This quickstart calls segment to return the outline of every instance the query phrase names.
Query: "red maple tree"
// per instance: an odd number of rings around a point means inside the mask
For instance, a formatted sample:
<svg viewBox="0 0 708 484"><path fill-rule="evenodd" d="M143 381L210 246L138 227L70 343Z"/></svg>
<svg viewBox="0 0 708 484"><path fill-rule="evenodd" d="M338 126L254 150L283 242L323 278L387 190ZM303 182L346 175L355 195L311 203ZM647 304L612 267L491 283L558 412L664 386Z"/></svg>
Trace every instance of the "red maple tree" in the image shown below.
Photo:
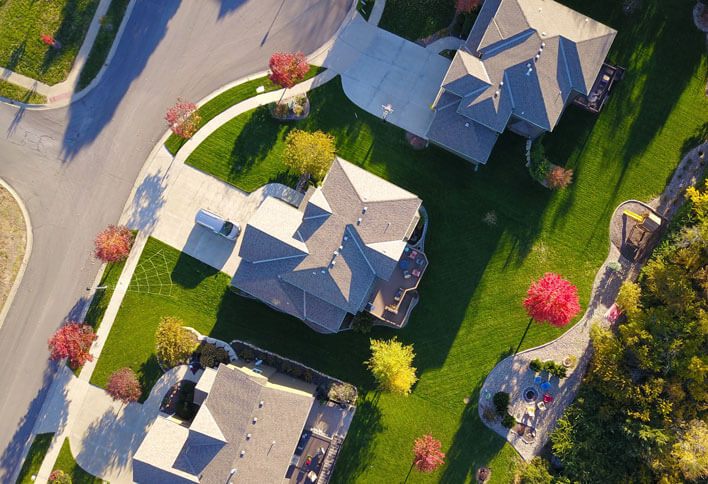
<svg viewBox="0 0 708 484"><path fill-rule="evenodd" d="M202 119L196 104L186 102L182 99L178 97L178 102L167 111L165 118L173 132L178 136L185 139L190 138L198 129Z"/></svg>
<svg viewBox="0 0 708 484"><path fill-rule="evenodd" d="M308 72L310 67L306 58L302 52L292 53L285 53L277 52L270 58L269 67L271 71L268 77L273 82L284 88L291 88L298 82L303 79Z"/></svg>
<svg viewBox="0 0 708 484"><path fill-rule="evenodd" d="M527 292L528 297L523 301L523 305L532 320L542 322L546 321L555 326L562 327L568 324L580 311L579 299L577 293L577 288L558 274L552 273L547 273L536 282L532 283Z"/></svg>
<svg viewBox="0 0 708 484"><path fill-rule="evenodd" d="M444 464L445 453L440 452L441 442L431 436L433 434L427 434L422 437L415 440L414 443L414 460L413 464L419 472L431 472L437 469L440 465Z"/></svg>
<svg viewBox="0 0 708 484"><path fill-rule="evenodd" d="M104 262L116 262L125 260L128 256L134 240L133 234L127 227L121 226L109 225L106 229L97 236L95 240L95 257Z"/></svg>
<svg viewBox="0 0 708 484"><path fill-rule="evenodd" d="M92 342L98 338L92 327L84 323L72 322L68 322L59 328L52 338L49 339L48 344L52 360L67 358L70 368L75 369L93 359L89 352Z"/></svg>
<svg viewBox="0 0 708 484"><path fill-rule="evenodd" d="M113 399L119 400L126 404L133 402L137 402L142 392L141 385L134 372L130 367L124 367L110 374L108 379L106 389Z"/></svg>

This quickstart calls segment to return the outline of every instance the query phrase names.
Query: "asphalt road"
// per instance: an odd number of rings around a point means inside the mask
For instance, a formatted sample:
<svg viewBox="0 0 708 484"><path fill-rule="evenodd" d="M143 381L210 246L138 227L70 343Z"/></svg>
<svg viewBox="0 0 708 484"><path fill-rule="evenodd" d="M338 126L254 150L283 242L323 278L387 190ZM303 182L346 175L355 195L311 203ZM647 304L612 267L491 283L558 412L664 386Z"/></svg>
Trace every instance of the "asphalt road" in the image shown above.
<svg viewBox="0 0 708 484"><path fill-rule="evenodd" d="M0 482L6 482L18 464L57 366L48 362L47 340L60 324L80 312L99 266L92 257L92 240L106 226L117 221L139 171L152 148L165 131L164 114L178 97L196 101L230 81L266 69L269 56L276 51L313 52L335 33L352 2L346 0L138 0L117 51L100 84L80 100L66 108L40 111L19 109L1 104L0 108L0 174L19 194L29 211L34 233L34 246L27 270L0 334L0 450Z"/></svg>

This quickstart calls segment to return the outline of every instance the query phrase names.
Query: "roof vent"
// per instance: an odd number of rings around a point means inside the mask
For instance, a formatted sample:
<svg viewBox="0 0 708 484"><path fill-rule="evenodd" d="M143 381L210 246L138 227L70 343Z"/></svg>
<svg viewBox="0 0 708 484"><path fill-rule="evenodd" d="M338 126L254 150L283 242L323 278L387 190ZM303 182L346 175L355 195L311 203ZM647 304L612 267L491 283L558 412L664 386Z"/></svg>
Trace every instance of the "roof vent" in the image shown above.
<svg viewBox="0 0 708 484"><path fill-rule="evenodd" d="M368 207L364 206L362 212L362 214L365 214L367 211Z"/></svg>
<svg viewBox="0 0 708 484"><path fill-rule="evenodd" d="M341 244L339 247L340 252L342 250L343 248L343 247Z"/></svg>
<svg viewBox="0 0 708 484"><path fill-rule="evenodd" d="M586 17L585 20L586 23L589 22L589 18Z"/></svg>
<svg viewBox="0 0 708 484"><path fill-rule="evenodd" d="M326 272L323 268L321 271L322 275L323 274Z"/></svg>
<svg viewBox="0 0 708 484"><path fill-rule="evenodd" d="M542 10L541 6L540 8L539 6L538 11L541 12Z"/></svg>
<svg viewBox="0 0 708 484"><path fill-rule="evenodd" d="M246 439L249 440L250 440L252 434L250 433L249 432L246 436Z"/></svg>
<svg viewBox="0 0 708 484"><path fill-rule="evenodd" d="M346 236L344 236L343 240L346 241L348 240L348 237Z"/></svg>
<svg viewBox="0 0 708 484"><path fill-rule="evenodd" d="M498 91L500 90L496 90L494 94L495 97L498 97L500 92Z"/></svg>
<svg viewBox="0 0 708 484"><path fill-rule="evenodd" d="M465 122L465 127L468 128L470 127L470 123L469 122Z"/></svg>
<svg viewBox="0 0 708 484"><path fill-rule="evenodd" d="M253 424L256 424L258 420L257 416L256 418L255 416L253 419Z"/></svg>
<svg viewBox="0 0 708 484"><path fill-rule="evenodd" d="M260 401L259 404L259 408L262 408L264 405L264 401Z"/></svg>
<svg viewBox="0 0 708 484"><path fill-rule="evenodd" d="M361 224L362 220L362 218L358 218L357 221L357 225Z"/></svg>
<svg viewBox="0 0 708 484"><path fill-rule="evenodd" d="M541 48L544 48L545 46L545 42L542 42L541 44Z"/></svg>
<svg viewBox="0 0 708 484"><path fill-rule="evenodd" d="M545 31L542 31L541 35L545 37L547 35Z"/></svg>
<svg viewBox="0 0 708 484"><path fill-rule="evenodd" d="M333 260L331 263L331 267L334 267L336 263L337 262Z"/></svg>
<svg viewBox="0 0 708 484"><path fill-rule="evenodd" d="M338 252L336 249L333 253L333 254L335 257L340 254Z"/></svg>
<svg viewBox="0 0 708 484"><path fill-rule="evenodd" d="M500 87L504 85L504 82L502 81L500 81L499 85Z"/></svg>
<svg viewBox="0 0 708 484"><path fill-rule="evenodd" d="M531 64L529 62L528 64L527 62L526 67L530 69L531 68Z"/></svg>
<svg viewBox="0 0 708 484"><path fill-rule="evenodd" d="M241 450L240 455L240 457L243 457L245 454L245 450Z"/></svg>

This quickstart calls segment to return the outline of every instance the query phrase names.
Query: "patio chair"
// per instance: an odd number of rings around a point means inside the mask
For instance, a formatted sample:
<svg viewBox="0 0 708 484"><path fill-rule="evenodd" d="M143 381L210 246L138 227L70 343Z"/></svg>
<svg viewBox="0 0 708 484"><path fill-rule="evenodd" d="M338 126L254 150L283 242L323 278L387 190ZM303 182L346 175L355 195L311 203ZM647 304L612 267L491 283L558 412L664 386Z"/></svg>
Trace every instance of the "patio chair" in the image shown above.
<svg viewBox="0 0 708 484"><path fill-rule="evenodd" d="M411 273L407 270L405 270L404 269L403 274L404 279L407 279L411 277Z"/></svg>
<svg viewBox="0 0 708 484"><path fill-rule="evenodd" d="M541 384L541 389L544 391L548 391L546 390L550 389L551 385L550 383L546 381Z"/></svg>
<svg viewBox="0 0 708 484"><path fill-rule="evenodd" d="M547 410L546 409L545 403L541 401L537 403L537 409L543 411Z"/></svg>
<svg viewBox="0 0 708 484"><path fill-rule="evenodd" d="M409 258L414 259L416 259L418 255L418 252L414 250L410 252L409 257Z"/></svg>
<svg viewBox="0 0 708 484"><path fill-rule="evenodd" d="M546 403L551 403L553 402L553 398L552 396L548 394L544 394L543 398L543 402Z"/></svg>
<svg viewBox="0 0 708 484"><path fill-rule="evenodd" d="M423 265L425 261L425 259L421 257L416 260L417 265Z"/></svg>
<svg viewBox="0 0 708 484"><path fill-rule="evenodd" d="M526 413L530 418L535 418L535 407L531 406L527 408Z"/></svg>
<svg viewBox="0 0 708 484"><path fill-rule="evenodd" d="M416 269L413 269L411 272L414 277L420 277L421 273L420 270Z"/></svg>

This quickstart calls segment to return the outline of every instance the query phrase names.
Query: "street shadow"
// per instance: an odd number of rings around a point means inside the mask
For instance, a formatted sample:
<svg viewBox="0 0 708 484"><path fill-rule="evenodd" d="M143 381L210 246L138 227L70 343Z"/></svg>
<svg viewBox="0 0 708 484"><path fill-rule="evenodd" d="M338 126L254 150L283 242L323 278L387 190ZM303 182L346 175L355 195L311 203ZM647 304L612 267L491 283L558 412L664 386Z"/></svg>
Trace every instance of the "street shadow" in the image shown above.
<svg viewBox="0 0 708 484"><path fill-rule="evenodd" d="M277 10L270 25L263 38L260 44L261 47L265 44L272 29L285 3L285 0L282 0L280 5Z"/></svg>
<svg viewBox="0 0 708 484"><path fill-rule="evenodd" d="M68 123L62 142L62 151L60 156L63 162L70 162L83 147L91 144L98 136L113 117L119 104L134 80L141 74L153 52L166 34L168 23L179 7L181 0L174 0L166 3L156 2L136 2L134 9L126 24L125 31L114 57L106 70L104 78L110 81L100 83L79 102L71 103L68 108Z"/></svg>
<svg viewBox="0 0 708 484"><path fill-rule="evenodd" d="M12 477L23 461L25 448L30 442L34 428L49 432L59 429L63 429L66 423L66 412L60 412L59 416L40 413L45 400L49 395L49 389L59 368L62 363L55 361L47 361L43 375L41 387L29 404L27 410L15 428L14 434L0 456L0 482L11 482ZM58 398L65 398L68 393L65 386L57 389L59 391ZM56 426L47 420L56 418Z"/></svg>
<svg viewBox="0 0 708 484"><path fill-rule="evenodd" d="M167 185L166 174L160 168L156 173L146 176L137 188L135 194L126 225L132 229L149 232L153 229L157 219L157 214L163 206L165 202L164 192Z"/></svg>

